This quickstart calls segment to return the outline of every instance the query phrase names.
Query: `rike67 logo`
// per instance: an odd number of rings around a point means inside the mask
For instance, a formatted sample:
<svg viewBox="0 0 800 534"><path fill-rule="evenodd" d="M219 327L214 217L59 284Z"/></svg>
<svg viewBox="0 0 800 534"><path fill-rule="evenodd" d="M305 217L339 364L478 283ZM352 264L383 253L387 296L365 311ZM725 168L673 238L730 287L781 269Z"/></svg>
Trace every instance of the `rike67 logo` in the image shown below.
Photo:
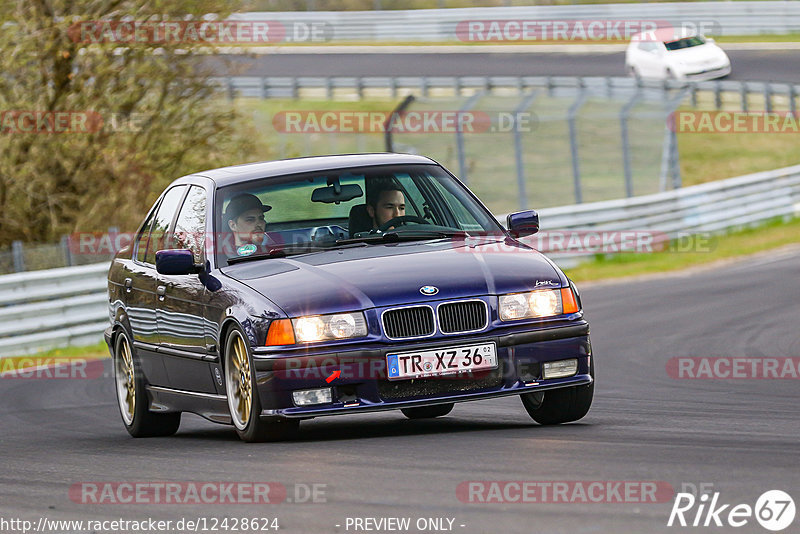
<svg viewBox="0 0 800 534"><path fill-rule="evenodd" d="M795 503L790 495L780 490L769 490L760 495L753 506L747 503L733 504L721 502L720 492L704 493L697 497L692 493L677 492L668 521L666 526L697 527L729 527L738 528L752 523L753 519L762 527L771 531L781 531L792 525L796 514Z"/></svg>

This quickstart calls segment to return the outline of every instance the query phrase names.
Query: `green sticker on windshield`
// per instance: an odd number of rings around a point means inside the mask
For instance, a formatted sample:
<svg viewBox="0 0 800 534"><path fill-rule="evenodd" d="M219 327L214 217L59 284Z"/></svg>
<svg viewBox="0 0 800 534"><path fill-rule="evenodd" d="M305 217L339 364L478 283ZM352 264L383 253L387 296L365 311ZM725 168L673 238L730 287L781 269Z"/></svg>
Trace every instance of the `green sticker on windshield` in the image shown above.
<svg viewBox="0 0 800 534"><path fill-rule="evenodd" d="M250 244L245 245L241 246L237 249L238 256L248 256L254 253L257 249L256 245Z"/></svg>

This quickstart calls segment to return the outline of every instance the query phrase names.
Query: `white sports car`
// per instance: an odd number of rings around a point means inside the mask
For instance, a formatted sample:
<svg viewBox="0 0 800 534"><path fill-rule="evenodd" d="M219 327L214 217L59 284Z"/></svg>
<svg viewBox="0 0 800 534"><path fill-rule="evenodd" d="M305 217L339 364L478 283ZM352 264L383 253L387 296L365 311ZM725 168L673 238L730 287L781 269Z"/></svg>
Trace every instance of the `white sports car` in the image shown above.
<svg viewBox="0 0 800 534"><path fill-rule="evenodd" d="M663 28L655 31L634 35L626 51L626 70L630 75L643 78L684 80L689 81L707 80L727 76L731 71L731 63L725 52L715 44L713 39L686 31L677 31L672 28Z"/></svg>

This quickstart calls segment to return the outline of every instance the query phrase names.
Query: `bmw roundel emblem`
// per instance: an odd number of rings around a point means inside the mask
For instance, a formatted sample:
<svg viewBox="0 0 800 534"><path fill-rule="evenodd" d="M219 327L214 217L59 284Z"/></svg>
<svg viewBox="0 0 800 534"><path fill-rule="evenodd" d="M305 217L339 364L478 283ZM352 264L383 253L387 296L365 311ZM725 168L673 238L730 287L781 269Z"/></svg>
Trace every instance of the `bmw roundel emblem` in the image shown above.
<svg viewBox="0 0 800 534"><path fill-rule="evenodd" d="M439 291L438 287L427 285L420 288L420 292L424 295L429 295L427 296L436 295Z"/></svg>

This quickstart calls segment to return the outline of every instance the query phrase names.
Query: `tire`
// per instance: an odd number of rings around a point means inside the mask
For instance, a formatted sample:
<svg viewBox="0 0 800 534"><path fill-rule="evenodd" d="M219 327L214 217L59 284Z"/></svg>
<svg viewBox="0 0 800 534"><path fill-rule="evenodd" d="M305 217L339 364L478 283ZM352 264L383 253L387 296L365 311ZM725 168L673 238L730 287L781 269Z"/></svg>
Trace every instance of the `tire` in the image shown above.
<svg viewBox="0 0 800 534"><path fill-rule="evenodd" d="M145 382L141 367L134 353L128 336L125 331L120 331L115 338L113 362L117 402L124 425L131 436L138 438L168 436L175 434L180 426L181 413L170 413L162 414L151 412L148 407L148 398L145 387Z"/></svg>
<svg viewBox="0 0 800 534"><path fill-rule="evenodd" d="M281 419L270 421L264 421L259 416L262 410L258 393L255 387L256 382L249 347L242 332L238 327L233 327L228 334L225 343L224 364L225 386L232 423L240 439L246 442L262 442L286 440L295 436L299 427L299 419Z"/></svg>
<svg viewBox="0 0 800 534"><path fill-rule="evenodd" d="M588 385L575 386L525 394L520 395L522 402L526 410L533 420L542 425L553 425L571 422L579 420L587 414L592 404L594 388L594 381ZM590 375L594 378L594 362L592 361Z"/></svg>
<svg viewBox="0 0 800 534"><path fill-rule="evenodd" d="M447 403L449 404L444 404L411 408L405 408L400 410L408 419L423 419L434 418L444 416L450 413L454 407L454 403Z"/></svg>

